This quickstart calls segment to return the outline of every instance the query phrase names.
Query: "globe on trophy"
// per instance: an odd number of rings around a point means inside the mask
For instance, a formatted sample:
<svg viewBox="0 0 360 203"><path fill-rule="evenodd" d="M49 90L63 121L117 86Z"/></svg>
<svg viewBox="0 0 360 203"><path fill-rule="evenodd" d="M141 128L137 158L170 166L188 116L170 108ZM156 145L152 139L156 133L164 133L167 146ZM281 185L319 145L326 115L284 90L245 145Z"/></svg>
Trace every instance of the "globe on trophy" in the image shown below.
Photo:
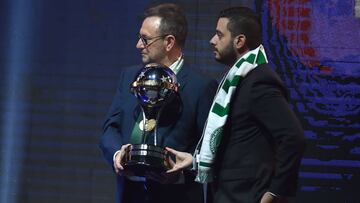
<svg viewBox="0 0 360 203"><path fill-rule="evenodd" d="M123 164L125 170L130 170L135 176L145 177L148 172L162 173L168 169L166 162L167 152L163 146L159 146L157 130L159 118L165 105L173 99L178 93L178 85L175 73L168 67L153 63L147 65L139 71L135 79L130 88L132 92L137 98L141 108L142 114L142 121L139 122L139 127L142 132L141 137L141 144L133 144L126 149ZM151 144L147 141L151 140Z"/></svg>

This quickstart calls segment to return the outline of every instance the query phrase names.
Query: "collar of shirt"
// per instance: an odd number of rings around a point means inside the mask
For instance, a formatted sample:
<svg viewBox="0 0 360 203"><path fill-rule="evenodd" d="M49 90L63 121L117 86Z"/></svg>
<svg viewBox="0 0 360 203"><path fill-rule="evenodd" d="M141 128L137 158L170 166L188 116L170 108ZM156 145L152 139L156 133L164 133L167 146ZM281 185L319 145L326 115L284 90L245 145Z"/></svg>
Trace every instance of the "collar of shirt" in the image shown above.
<svg viewBox="0 0 360 203"><path fill-rule="evenodd" d="M169 66L170 69L176 74L179 72L184 62L183 56L181 53L181 55L174 63Z"/></svg>

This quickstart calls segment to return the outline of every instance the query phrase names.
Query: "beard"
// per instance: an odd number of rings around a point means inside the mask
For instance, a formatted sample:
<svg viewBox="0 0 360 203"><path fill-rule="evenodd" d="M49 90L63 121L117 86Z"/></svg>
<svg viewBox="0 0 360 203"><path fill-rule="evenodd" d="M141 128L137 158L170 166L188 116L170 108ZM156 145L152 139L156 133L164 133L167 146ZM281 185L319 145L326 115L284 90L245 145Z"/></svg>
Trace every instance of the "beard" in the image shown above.
<svg viewBox="0 0 360 203"><path fill-rule="evenodd" d="M148 55L142 55L142 61L144 65L145 65L151 62L151 61Z"/></svg>
<svg viewBox="0 0 360 203"><path fill-rule="evenodd" d="M221 50L214 50L216 51L218 55L216 57L215 55L215 60L219 62L220 63L224 64L231 67L235 62L237 57L234 48L230 42L224 49L220 51Z"/></svg>

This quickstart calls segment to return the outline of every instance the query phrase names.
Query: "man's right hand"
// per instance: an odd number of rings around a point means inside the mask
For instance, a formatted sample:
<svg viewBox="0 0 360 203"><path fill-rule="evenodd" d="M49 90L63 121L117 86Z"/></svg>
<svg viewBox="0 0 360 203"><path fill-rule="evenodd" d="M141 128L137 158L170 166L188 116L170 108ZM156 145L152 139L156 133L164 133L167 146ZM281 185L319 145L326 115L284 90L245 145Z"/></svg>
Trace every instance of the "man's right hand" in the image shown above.
<svg viewBox="0 0 360 203"><path fill-rule="evenodd" d="M124 169L122 165L121 166L122 160L126 152L126 149L129 147L131 147L131 144L125 144L124 146L123 144L120 150L116 155L114 159L114 168L116 173L120 175L127 175L124 173Z"/></svg>

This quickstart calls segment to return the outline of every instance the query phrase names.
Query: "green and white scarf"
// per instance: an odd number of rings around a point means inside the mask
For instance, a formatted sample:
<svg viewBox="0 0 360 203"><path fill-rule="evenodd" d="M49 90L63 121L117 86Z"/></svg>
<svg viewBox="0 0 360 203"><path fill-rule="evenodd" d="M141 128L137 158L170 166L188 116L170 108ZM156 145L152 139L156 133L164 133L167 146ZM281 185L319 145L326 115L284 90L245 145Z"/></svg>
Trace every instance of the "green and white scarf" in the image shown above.
<svg viewBox="0 0 360 203"><path fill-rule="evenodd" d="M261 45L255 49L248 52L239 58L223 79L217 91L217 93L213 101L203 133L202 138L199 143L195 152L195 157L193 166L197 167L198 172L195 181L202 183L212 182L213 178L213 170L212 168L217 149L223 135L223 131L228 115L230 108L230 102L238 84L240 84L242 80L248 73L259 65L267 62L265 51L262 45ZM199 146L202 141L200 153L199 152Z"/></svg>

